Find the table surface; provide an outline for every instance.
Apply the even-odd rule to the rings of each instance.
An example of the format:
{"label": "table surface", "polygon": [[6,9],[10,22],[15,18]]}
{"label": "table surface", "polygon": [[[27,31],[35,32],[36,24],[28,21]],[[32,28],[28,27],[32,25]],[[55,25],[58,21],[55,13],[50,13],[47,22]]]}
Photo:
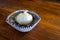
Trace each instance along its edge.
{"label": "table surface", "polygon": [[[44,1],[36,0],[38,1],[34,0],[0,0],[0,40],[60,40],[60,3],[56,2],[48,1]],[[13,28],[9,25],[7,24],[5,20],[6,20],[6,17],[14,11],[17,10],[22,10],[20,9],[25,9],[37,12],[39,15],[39,17],[40,15],[42,19],[34,29],[27,33],[22,33]]]}

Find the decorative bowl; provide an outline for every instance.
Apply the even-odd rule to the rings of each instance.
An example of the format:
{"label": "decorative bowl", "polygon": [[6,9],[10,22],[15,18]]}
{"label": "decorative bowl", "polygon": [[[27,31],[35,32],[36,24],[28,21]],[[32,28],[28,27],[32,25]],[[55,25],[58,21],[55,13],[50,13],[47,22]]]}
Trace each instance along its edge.
{"label": "decorative bowl", "polygon": [[15,11],[8,16],[6,20],[7,23],[17,30],[21,32],[28,32],[34,28],[35,26],[36,28],[36,26],[41,19],[41,17],[39,17],[39,15],[37,13],[30,11],[27,12],[33,16],[33,21],[28,25],[20,25],[20,24],[16,22],[15,17],[21,13],[22,13],[27,10],[18,10],[16,11]]}

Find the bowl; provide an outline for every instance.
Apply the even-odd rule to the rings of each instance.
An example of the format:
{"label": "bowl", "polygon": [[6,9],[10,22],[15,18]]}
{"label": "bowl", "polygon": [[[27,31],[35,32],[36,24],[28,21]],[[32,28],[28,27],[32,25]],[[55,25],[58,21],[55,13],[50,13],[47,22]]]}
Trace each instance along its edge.
{"label": "bowl", "polygon": [[33,16],[33,21],[28,25],[21,25],[15,21],[17,20],[15,19],[18,14],[19,16],[19,14],[24,12],[25,11],[27,10],[17,10],[13,12],[9,15],[8,16],[6,19],[6,22],[10,25],[17,30],[21,32],[27,32],[31,31],[35,26],[36,28],[36,26],[39,22],[41,19],[41,18],[37,13],[32,11],[29,11],[27,12]]}

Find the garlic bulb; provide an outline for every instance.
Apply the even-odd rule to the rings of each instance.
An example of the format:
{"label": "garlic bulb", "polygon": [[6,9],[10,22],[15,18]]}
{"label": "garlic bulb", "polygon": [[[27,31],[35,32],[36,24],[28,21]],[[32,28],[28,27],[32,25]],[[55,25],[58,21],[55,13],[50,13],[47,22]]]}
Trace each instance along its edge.
{"label": "garlic bulb", "polygon": [[23,13],[19,13],[21,14],[17,15],[16,20],[20,25],[26,25],[32,22],[33,18],[32,15],[27,13],[29,11],[27,10]]}

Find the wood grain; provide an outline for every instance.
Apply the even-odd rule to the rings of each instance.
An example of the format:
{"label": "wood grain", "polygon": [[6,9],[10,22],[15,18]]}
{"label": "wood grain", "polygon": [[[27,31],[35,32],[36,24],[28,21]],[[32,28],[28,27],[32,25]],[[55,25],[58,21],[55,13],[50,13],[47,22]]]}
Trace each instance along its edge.
{"label": "wood grain", "polygon": [[[42,1],[38,0],[0,0],[0,40],[60,40],[60,3],[56,2],[48,1],[44,1],[40,0]],[[22,33],[16,30],[9,25],[5,22],[7,16],[13,12],[13,11],[17,10],[21,9],[19,10],[24,9],[25,9],[37,12],[39,15],[39,17],[40,15],[42,19],[41,22],[39,22],[37,26],[31,31],[27,33]]]}

